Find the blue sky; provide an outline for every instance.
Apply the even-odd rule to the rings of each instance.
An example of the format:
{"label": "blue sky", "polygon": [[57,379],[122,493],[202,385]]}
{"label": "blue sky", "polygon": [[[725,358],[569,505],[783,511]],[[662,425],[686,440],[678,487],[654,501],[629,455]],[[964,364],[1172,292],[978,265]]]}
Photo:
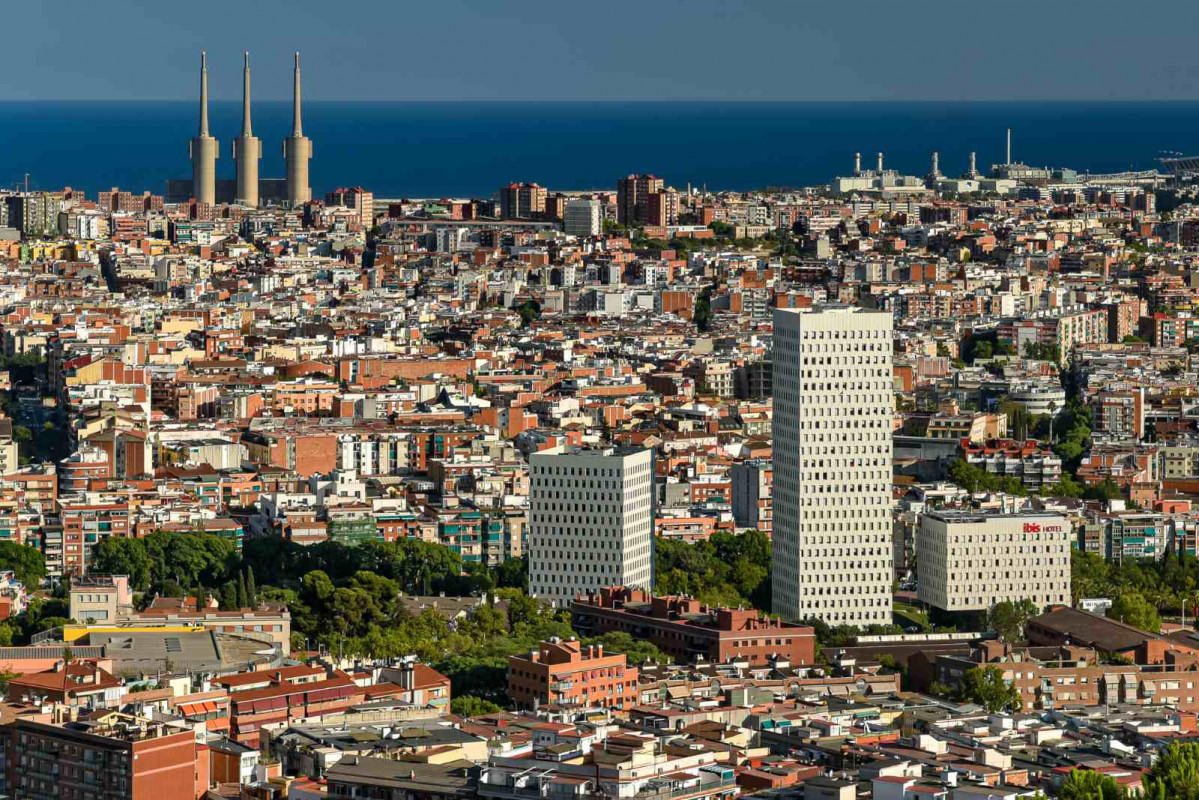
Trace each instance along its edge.
{"label": "blue sky", "polygon": [[326,100],[824,100],[1199,99],[1199,50],[1192,41],[1199,26],[1199,3],[1172,0],[1141,6],[1104,0],[983,3],[976,0],[838,3],[809,0],[650,0],[479,2],[463,0],[289,0],[165,0],[33,0],[3,4],[0,99],[191,99],[200,49],[208,49],[213,99],[236,99],[240,90],[240,52],[250,49],[256,98],[281,99],[289,93],[291,52],[302,50],[306,98]]}

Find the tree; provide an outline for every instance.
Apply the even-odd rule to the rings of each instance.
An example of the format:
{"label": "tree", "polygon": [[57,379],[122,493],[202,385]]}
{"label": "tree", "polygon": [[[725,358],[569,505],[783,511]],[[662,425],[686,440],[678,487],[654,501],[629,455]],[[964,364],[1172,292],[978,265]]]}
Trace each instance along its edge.
{"label": "tree", "polygon": [[638,665],[648,661],[664,663],[672,660],[666,656],[652,643],[643,639],[635,639],[630,633],[619,631],[612,631],[599,636],[584,639],[582,644],[589,645],[601,644],[606,651],[624,654],[628,663],[632,665]]}
{"label": "tree", "polygon": [[1119,486],[1110,477],[1106,477],[1103,482],[1087,487],[1083,492],[1082,497],[1085,499],[1098,500],[1106,502],[1112,500],[1121,498],[1123,494]]}
{"label": "tree", "polygon": [[0,569],[12,570],[17,580],[21,581],[30,591],[36,590],[47,573],[44,558],[41,552],[35,548],[10,541],[1,541],[0,546]]}
{"label": "tree", "polygon": [[1128,796],[1124,788],[1113,778],[1106,774],[1087,769],[1077,768],[1070,772],[1057,794],[1058,800],[1122,800]]}
{"label": "tree", "polygon": [[142,539],[122,537],[109,537],[98,542],[93,549],[91,570],[96,573],[114,575],[129,575],[131,589],[143,591],[149,587],[151,580],[151,560]]}
{"label": "tree", "polygon": [[693,320],[699,332],[706,332],[710,329],[711,302],[712,286],[705,286],[700,292],[697,297],[694,305],[693,316]]}
{"label": "tree", "polygon": [[1159,633],[1161,629],[1161,620],[1158,610],[1138,592],[1129,590],[1122,592],[1114,599],[1112,607],[1107,611],[1107,616],[1139,629],[1153,633]]}
{"label": "tree", "polygon": [[1027,597],[1017,602],[1009,601],[1002,601],[993,605],[988,614],[988,626],[998,634],[1000,639],[1008,644],[1025,641],[1025,627],[1028,621],[1040,613],[1035,603]]}
{"label": "tree", "polygon": [[536,300],[528,299],[515,308],[521,319],[521,327],[527,327],[534,321],[540,318],[541,310],[541,306]]}
{"label": "tree", "polygon": [[1167,745],[1143,780],[1145,792],[1143,796],[1150,800],[1199,800],[1199,743],[1190,742]]}
{"label": "tree", "polygon": [[248,605],[252,608],[257,607],[258,603],[256,584],[252,566],[247,565],[245,568],[245,576]]}
{"label": "tree", "polygon": [[244,573],[239,573],[236,586],[236,595],[238,607],[243,608],[249,607],[248,595],[246,581]]}
{"label": "tree", "polygon": [[494,713],[502,710],[501,706],[490,701],[471,695],[467,695],[452,698],[451,709],[453,714],[465,717],[471,717]]}
{"label": "tree", "polygon": [[232,582],[228,582],[221,589],[220,603],[223,610],[232,611],[239,609],[236,588]]}
{"label": "tree", "polygon": [[982,706],[992,713],[997,713],[1017,710],[1022,707],[1021,697],[1016,687],[1005,680],[1001,669],[994,666],[974,667],[967,671],[963,677],[961,692],[962,696],[969,701]]}

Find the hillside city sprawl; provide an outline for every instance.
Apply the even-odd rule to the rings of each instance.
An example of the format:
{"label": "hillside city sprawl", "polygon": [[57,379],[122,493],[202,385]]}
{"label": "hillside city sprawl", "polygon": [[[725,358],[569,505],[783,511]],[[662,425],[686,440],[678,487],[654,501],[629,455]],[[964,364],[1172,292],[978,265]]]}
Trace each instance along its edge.
{"label": "hillside city sprawl", "polygon": [[[611,187],[567,191],[516,181],[485,197],[380,198],[364,187],[310,187],[308,164],[320,151],[304,133],[300,55],[293,60],[293,129],[279,153],[253,135],[249,54],[244,58],[241,135],[209,126],[207,56],[201,56],[199,117],[188,178],[164,177],[165,192],[0,189],[0,794],[19,799],[727,800],[739,796],[851,800],[1192,797],[1199,750],[1199,302],[1197,159],[1167,157],[1158,171],[1097,175],[1018,162],[1007,130],[1001,162],[952,172],[931,152],[927,175],[906,175],[853,153],[827,185],[733,193],[648,174],[614,175]],[[223,152],[235,158],[236,180],[217,177]]]}

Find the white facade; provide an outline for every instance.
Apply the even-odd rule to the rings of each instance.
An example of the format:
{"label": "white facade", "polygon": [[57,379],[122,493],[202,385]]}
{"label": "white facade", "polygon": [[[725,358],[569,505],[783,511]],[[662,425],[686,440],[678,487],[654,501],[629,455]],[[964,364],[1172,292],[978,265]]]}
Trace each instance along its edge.
{"label": "white facade", "polygon": [[939,512],[922,515],[916,542],[919,599],[931,605],[949,611],[986,611],[998,602],[1030,599],[1040,607],[1055,604],[1069,605],[1071,601],[1070,551],[1071,525],[1064,517],[1052,514],[985,515],[969,512]]}
{"label": "white facade", "polygon": [[617,585],[652,589],[653,533],[653,459],[651,450],[579,450],[562,454],[533,454],[530,458],[529,582],[531,594],[562,607],[579,593],[597,592],[600,588]]}
{"label": "white facade", "polygon": [[566,202],[564,214],[564,230],[566,234],[574,236],[598,236],[602,230],[602,203],[598,200],[576,199]]}
{"label": "white facade", "polygon": [[776,309],[774,313],[774,451],[773,611],[788,619],[820,618],[831,625],[890,624],[892,564],[890,504],[891,498],[893,391],[892,364],[893,319],[890,313],[837,305],[808,310]]}

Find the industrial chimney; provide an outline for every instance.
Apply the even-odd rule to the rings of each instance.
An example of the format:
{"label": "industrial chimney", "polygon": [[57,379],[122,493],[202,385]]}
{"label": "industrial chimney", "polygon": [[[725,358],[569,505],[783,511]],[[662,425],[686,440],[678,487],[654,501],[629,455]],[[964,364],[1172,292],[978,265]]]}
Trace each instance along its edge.
{"label": "industrial chimney", "polygon": [[259,161],[261,157],[261,140],[253,135],[251,120],[251,80],[248,59],[248,50],[244,54],[243,79],[243,124],[240,136],[234,140],[234,155],[237,166],[237,186],[236,201],[246,206],[257,207],[259,203]]}
{"label": "industrial chimney", "polygon": [[190,141],[189,153],[193,167],[193,196],[197,203],[215,205],[215,163],[219,156],[219,142],[209,134],[208,105],[208,88],[206,62],[206,51],[202,51],[201,58],[200,87],[200,107],[199,128],[197,136]]}
{"label": "industrial chimney", "polygon": [[293,130],[291,136],[284,140],[283,152],[286,164],[286,190],[289,203],[295,207],[311,201],[311,190],[309,184],[309,163],[312,153],[312,141],[303,135],[301,113],[301,82],[299,52],[295,53],[293,100]]}

